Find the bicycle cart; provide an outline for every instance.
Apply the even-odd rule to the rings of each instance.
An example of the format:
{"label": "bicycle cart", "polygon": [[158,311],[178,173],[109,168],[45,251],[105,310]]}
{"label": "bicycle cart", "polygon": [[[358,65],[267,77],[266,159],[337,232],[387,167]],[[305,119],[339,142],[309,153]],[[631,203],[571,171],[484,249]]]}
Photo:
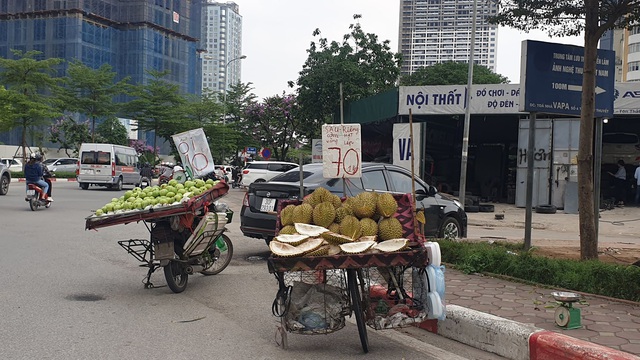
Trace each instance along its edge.
{"label": "bicycle cart", "polygon": [[214,275],[220,273],[230,263],[233,252],[233,243],[224,233],[226,229],[225,225],[232,220],[233,212],[229,209],[216,206],[216,201],[228,192],[228,184],[220,182],[209,189],[185,202],[167,206],[153,207],[147,210],[130,211],[112,215],[92,216],[86,218],[85,230],[93,230],[114,225],[143,222],[150,233],[150,239],[132,239],[118,241],[118,244],[137,260],[143,263],[139,266],[148,268],[147,274],[143,282],[145,288],[154,288],[149,278],[158,268],[163,267],[167,284],[173,292],[180,293],[186,289],[189,275],[199,272],[205,275]]}

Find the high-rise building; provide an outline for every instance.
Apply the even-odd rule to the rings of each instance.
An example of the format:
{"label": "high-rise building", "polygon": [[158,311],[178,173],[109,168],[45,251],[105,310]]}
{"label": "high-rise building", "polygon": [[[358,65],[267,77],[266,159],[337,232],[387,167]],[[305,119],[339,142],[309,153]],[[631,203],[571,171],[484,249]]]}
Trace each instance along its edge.
{"label": "high-rise building", "polygon": [[477,9],[474,59],[476,64],[483,65],[495,71],[497,58],[497,26],[488,23],[487,18],[496,14],[498,9],[497,0],[401,0],[400,5],[399,38],[399,51],[403,57],[401,69],[401,74],[410,74],[421,68],[443,62],[452,61],[465,63],[469,62],[473,14],[473,2],[477,1]]}
{"label": "high-rise building", "polygon": [[200,43],[202,63],[202,92],[208,91],[221,93],[229,89],[230,85],[239,83],[241,78],[242,34],[242,17],[239,13],[239,6],[233,2],[222,3],[211,0],[207,0],[202,6]]}
{"label": "high-rise building", "polygon": [[630,29],[615,29],[607,31],[600,40],[599,48],[603,49],[615,51],[616,65],[615,73],[617,82],[640,81],[640,26],[636,26]]}
{"label": "high-rise building", "polygon": [[[40,58],[60,58],[67,60],[58,66],[59,75],[63,76],[70,61],[77,59],[89,67],[96,68],[108,63],[115,72],[117,80],[129,77],[132,84],[146,84],[152,77],[147,70],[168,71],[164,79],[179,86],[183,93],[200,94],[201,89],[197,48],[200,31],[200,0],[0,0],[0,57],[12,58],[12,49],[24,51],[36,50],[41,52]],[[0,135],[0,140],[8,144],[15,144],[19,135],[14,131]],[[153,138],[152,131],[141,135],[149,141]],[[119,101],[126,100],[123,95]]]}

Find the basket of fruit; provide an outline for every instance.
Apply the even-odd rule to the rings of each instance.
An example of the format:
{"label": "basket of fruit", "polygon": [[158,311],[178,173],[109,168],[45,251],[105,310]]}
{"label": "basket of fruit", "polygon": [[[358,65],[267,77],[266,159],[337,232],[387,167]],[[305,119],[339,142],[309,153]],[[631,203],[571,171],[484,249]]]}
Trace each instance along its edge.
{"label": "basket of fruit", "polygon": [[141,189],[137,187],[126,192],[121,198],[116,198],[96,211],[86,219],[85,229],[95,229],[108,226],[161,218],[189,213],[195,213],[204,207],[209,205],[228,192],[228,184],[220,181],[196,179],[187,181],[183,184],[173,180],[166,184],[148,187]]}

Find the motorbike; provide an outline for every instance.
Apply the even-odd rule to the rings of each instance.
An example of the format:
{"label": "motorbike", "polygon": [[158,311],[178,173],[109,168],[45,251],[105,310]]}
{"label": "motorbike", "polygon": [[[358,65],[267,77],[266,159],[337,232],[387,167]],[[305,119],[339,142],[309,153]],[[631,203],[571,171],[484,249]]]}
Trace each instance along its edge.
{"label": "motorbike", "polygon": [[41,207],[49,208],[51,206],[51,202],[43,199],[44,193],[43,189],[35,184],[28,184],[28,188],[26,192],[26,196],[25,200],[30,203],[29,204],[31,210],[34,211]]}
{"label": "motorbike", "polygon": [[142,177],[140,183],[140,188],[143,189],[151,185],[151,182],[149,178],[147,177]]}

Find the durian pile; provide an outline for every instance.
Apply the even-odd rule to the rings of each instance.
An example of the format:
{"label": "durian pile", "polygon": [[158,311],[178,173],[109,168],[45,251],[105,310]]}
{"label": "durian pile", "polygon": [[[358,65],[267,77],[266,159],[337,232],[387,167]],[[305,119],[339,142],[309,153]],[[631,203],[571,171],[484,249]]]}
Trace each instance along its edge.
{"label": "durian pile", "polygon": [[197,179],[193,181],[187,181],[183,184],[173,179],[166,184],[158,186],[151,186],[143,189],[136,187],[132,190],[126,191],[124,195],[119,198],[114,198],[108,203],[101,208],[95,211],[94,217],[104,216],[142,210],[146,210],[179,204],[203,193],[215,186],[220,181]]}
{"label": "durian pile", "polygon": [[394,216],[399,206],[393,195],[386,193],[364,192],[354,197],[349,197],[343,202],[337,195],[330,193],[327,189],[320,187],[304,199],[301,205],[289,205],[280,211],[281,228],[278,235],[270,243],[271,252],[277,256],[286,257],[336,255],[341,253],[352,254],[400,251],[407,248],[408,240],[403,237],[403,226]]}

